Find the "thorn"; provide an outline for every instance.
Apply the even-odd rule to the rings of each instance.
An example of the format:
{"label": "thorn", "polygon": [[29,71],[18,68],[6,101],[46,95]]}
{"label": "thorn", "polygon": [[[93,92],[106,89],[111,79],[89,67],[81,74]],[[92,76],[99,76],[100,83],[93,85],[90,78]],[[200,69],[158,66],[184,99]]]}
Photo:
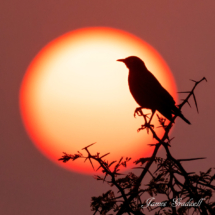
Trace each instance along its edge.
{"label": "thorn", "polygon": [[86,149],[91,146],[95,144],[97,142],[93,143],[83,148],[82,150]]}
{"label": "thorn", "polygon": [[194,82],[197,83],[197,81],[190,79],[189,80]]}
{"label": "thorn", "polygon": [[91,164],[93,168],[93,170],[95,170],[92,162],[90,158],[89,159]]}
{"label": "thorn", "polygon": [[192,93],[196,107],[198,113],[199,113],[197,103],[194,93]]}
{"label": "thorn", "polygon": [[190,93],[190,91],[185,91],[183,92],[176,92],[179,93]]}
{"label": "thorn", "polygon": [[98,171],[102,166],[101,165],[95,170]]}
{"label": "thorn", "polygon": [[182,159],[178,159],[179,162],[184,161],[192,161],[202,159],[206,159],[206,157],[199,157],[201,158],[196,158]]}
{"label": "thorn", "polygon": [[176,137],[172,137],[169,141],[170,142]]}
{"label": "thorn", "polygon": [[104,155],[100,157],[100,159],[110,154],[110,153],[111,152],[107,153]]}
{"label": "thorn", "polygon": [[191,106],[188,100],[187,101],[188,104],[191,108]]}

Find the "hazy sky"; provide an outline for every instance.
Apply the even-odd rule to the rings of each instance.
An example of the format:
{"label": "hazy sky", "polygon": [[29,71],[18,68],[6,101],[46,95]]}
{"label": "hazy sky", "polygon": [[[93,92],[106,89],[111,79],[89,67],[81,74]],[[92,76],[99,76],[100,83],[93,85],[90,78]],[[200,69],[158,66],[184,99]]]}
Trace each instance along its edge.
{"label": "hazy sky", "polygon": [[[193,101],[191,101],[192,109],[187,106],[182,111],[192,124],[188,125],[181,120],[178,120],[172,135],[176,137],[171,148],[173,154],[176,158],[207,157],[207,159],[199,162],[193,162],[186,166],[187,170],[197,171],[206,169],[214,165],[214,153],[215,103],[214,99],[215,91],[215,67],[214,63],[215,37],[214,23],[215,19],[215,1],[191,0],[187,1],[157,0],[152,1],[140,0],[126,0],[104,1],[94,0],[90,1],[78,0],[44,1],[11,0],[7,1],[1,1],[0,6],[1,13],[0,24],[1,31],[0,36],[0,83],[1,107],[0,105],[1,124],[0,189],[0,214],[9,215],[21,215],[25,214],[36,215],[41,214],[54,215],[65,214],[90,215],[90,198],[108,190],[108,187],[89,176],[69,172],[55,165],[41,154],[35,147],[27,135],[22,124],[18,104],[18,93],[23,76],[29,64],[42,47],[55,38],[69,31],[84,27],[97,26],[104,26],[116,28],[129,32],[141,38],[153,46],[163,57],[173,72],[179,91],[188,90],[194,85],[189,79],[200,80],[204,75],[209,82],[204,82],[197,88],[196,93],[200,114],[196,112]],[[159,155],[164,154],[161,149]]]}

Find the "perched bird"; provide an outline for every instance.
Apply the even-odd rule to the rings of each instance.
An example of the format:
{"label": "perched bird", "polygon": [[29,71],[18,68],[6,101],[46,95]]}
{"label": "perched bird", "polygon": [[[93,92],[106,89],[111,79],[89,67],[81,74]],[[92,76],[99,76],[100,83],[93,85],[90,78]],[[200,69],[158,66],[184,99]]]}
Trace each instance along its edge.
{"label": "perched bird", "polygon": [[[169,94],[167,90],[163,88],[163,87],[156,78],[146,67],[143,61],[139,58],[135,56],[131,56],[124,59],[119,59],[116,61],[121,61],[126,65],[129,70],[128,81],[130,91],[136,102],[140,105],[140,109],[142,108],[151,109],[152,113],[149,123],[150,124],[152,118],[156,110],[160,112],[166,118],[171,121],[173,120],[172,114],[178,116],[183,119],[186,123],[190,124],[190,122],[184,117],[179,109],[175,104],[173,97]],[[138,107],[135,112],[138,113]]]}

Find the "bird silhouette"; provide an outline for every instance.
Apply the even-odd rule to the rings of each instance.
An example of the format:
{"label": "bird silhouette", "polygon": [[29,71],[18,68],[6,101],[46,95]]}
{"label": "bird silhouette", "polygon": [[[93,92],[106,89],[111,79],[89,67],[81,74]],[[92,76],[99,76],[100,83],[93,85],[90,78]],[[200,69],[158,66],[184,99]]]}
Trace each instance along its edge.
{"label": "bird silhouette", "polygon": [[168,120],[173,121],[173,117],[172,114],[178,116],[183,119],[186,123],[191,124],[182,114],[179,108],[175,104],[175,102],[173,98],[163,86],[159,82],[153,74],[148,70],[143,61],[139,58],[135,56],[131,56],[124,59],[118,59],[117,61],[123,62],[129,70],[128,81],[130,91],[135,100],[140,106],[140,107],[135,110],[135,114],[143,108],[151,109],[152,114],[148,123],[149,125],[156,110],[160,112],[163,116],[167,118]]}

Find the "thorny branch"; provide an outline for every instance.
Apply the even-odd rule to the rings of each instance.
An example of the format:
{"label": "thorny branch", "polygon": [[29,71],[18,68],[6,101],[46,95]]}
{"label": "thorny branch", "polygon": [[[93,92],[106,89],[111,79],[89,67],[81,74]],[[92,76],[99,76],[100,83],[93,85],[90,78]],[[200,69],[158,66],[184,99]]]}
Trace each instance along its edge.
{"label": "thorny branch", "polygon": [[[158,194],[162,194],[166,196],[166,205],[164,206],[159,205],[153,208],[150,206],[146,208],[150,211],[157,210],[156,214],[162,214],[162,212],[166,214],[188,214],[192,208],[194,214],[215,214],[215,202],[211,202],[212,193],[215,189],[215,186],[211,184],[215,179],[215,175],[210,176],[211,168],[205,173],[198,175],[194,173],[188,173],[182,166],[181,162],[196,160],[205,158],[176,159],[170,154],[169,147],[172,140],[169,137],[169,132],[172,127],[177,116],[174,116],[172,121],[167,124],[165,119],[157,115],[160,126],[165,130],[163,137],[159,138],[152,125],[147,124],[147,115],[143,114],[142,109],[138,109],[138,115],[143,117],[145,122],[138,131],[145,129],[151,132],[153,136],[158,142],[150,145],[155,147],[151,157],[141,158],[133,163],[144,165],[144,167],[139,167],[142,171],[139,177],[132,173],[130,173],[123,178],[118,178],[121,173],[119,173],[120,169],[122,166],[126,167],[131,158],[123,159],[123,156],[118,162],[114,161],[109,164],[109,163],[103,159],[110,153],[100,156],[98,152],[95,156],[91,154],[88,148],[91,147],[94,143],[83,148],[87,152],[87,157],[80,153],[72,155],[65,153],[59,160],[64,162],[73,161],[79,158],[84,158],[85,160],[89,160],[94,170],[93,160],[99,164],[98,171],[101,167],[104,177],[96,175],[94,179],[101,180],[107,183],[111,186],[115,186],[118,190],[119,196],[115,196],[114,192],[110,190],[98,197],[92,197],[91,208],[94,212],[94,214],[99,213],[102,215],[112,211],[117,215],[128,213],[127,214],[143,215],[144,204],[145,206],[147,201],[142,201],[141,196],[145,193],[149,193],[152,197]],[[205,200],[197,207],[191,206],[175,208],[170,206],[174,199],[183,199],[187,200],[191,199],[195,202],[198,202],[201,198]],[[197,85],[207,78],[204,77],[199,81],[192,80],[195,84],[191,91],[181,92],[182,93],[188,93],[187,97],[178,106],[180,110],[186,103],[189,105],[189,99],[192,95],[198,113],[198,107],[194,91]],[[145,189],[141,189],[141,183],[147,172],[151,175],[152,179]],[[158,150],[162,145],[166,151],[167,156],[166,159],[156,157]],[[154,162],[157,166],[156,171],[152,174],[149,169]]]}

